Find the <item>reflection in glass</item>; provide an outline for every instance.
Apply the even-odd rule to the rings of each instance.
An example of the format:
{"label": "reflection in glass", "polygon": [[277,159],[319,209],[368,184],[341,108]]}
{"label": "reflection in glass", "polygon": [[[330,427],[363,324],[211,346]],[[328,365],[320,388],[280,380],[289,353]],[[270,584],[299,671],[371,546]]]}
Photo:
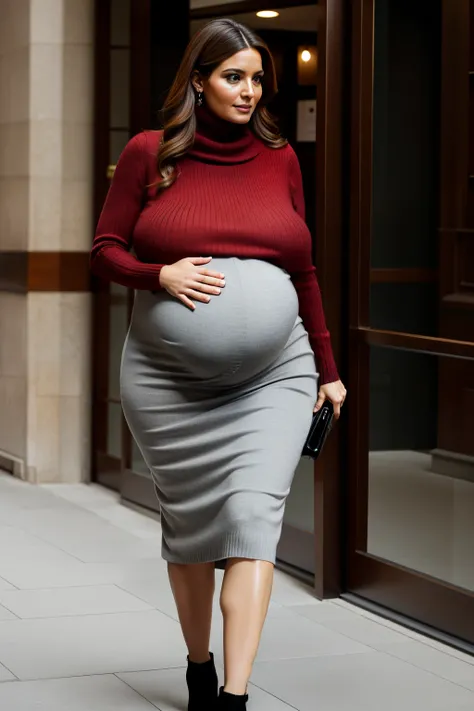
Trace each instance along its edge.
{"label": "reflection in glass", "polygon": [[471,437],[459,437],[460,420],[445,415],[454,407],[456,411],[463,396],[462,389],[457,389],[453,372],[463,369],[465,374],[474,369],[474,362],[444,358],[418,353],[372,347],[371,355],[369,485],[367,551],[376,556],[464,588],[474,591],[474,457],[471,452]]}
{"label": "reflection in glass", "polygon": [[374,34],[372,196],[370,327],[383,329],[437,335],[438,281],[439,163],[440,156],[441,8],[440,0],[434,0],[427,6],[407,0],[376,0]]}

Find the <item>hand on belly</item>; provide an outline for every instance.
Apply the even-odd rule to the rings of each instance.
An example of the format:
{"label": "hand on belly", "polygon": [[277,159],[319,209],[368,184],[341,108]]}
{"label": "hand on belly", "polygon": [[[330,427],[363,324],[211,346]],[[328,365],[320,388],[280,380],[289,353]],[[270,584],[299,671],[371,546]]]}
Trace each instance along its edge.
{"label": "hand on belly", "polygon": [[215,296],[221,294],[221,288],[225,286],[225,277],[223,273],[203,267],[211,261],[212,257],[202,257],[196,258],[190,257],[181,260],[171,265],[167,265],[162,268],[160,275],[160,285],[172,296],[180,301],[192,310],[196,309],[192,299],[200,302],[209,303],[211,295]]}

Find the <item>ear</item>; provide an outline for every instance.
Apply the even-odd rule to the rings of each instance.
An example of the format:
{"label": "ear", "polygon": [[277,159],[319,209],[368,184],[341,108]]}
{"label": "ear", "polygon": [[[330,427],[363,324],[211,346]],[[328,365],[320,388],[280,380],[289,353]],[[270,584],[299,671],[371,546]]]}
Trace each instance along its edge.
{"label": "ear", "polygon": [[196,91],[202,92],[203,90],[203,84],[202,79],[198,71],[196,70],[192,73],[191,77],[191,81],[193,86]]}

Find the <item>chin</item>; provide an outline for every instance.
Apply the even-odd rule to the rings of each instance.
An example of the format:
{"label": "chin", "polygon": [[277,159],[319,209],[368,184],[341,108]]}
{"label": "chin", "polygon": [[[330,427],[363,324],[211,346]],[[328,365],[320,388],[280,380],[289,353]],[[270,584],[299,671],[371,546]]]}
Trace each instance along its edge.
{"label": "chin", "polygon": [[233,123],[238,124],[245,124],[249,123],[253,114],[253,112],[248,114],[239,114],[237,111],[237,116],[233,111],[228,117],[227,121],[228,120]]}

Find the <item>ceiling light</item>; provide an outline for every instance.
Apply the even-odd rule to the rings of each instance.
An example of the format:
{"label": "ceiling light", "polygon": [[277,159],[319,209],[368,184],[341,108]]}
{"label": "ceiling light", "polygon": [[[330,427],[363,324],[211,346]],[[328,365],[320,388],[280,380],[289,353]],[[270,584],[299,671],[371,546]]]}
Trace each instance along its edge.
{"label": "ceiling light", "polygon": [[270,10],[264,10],[256,13],[257,17],[268,19],[275,18],[279,16],[279,12],[274,11]]}
{"label": "ceiling light", "polygon": [[301,54],[301,58],[303,62],[308,62],[310,61],[312,57],[311,52],[307,50],[303,50]]}

